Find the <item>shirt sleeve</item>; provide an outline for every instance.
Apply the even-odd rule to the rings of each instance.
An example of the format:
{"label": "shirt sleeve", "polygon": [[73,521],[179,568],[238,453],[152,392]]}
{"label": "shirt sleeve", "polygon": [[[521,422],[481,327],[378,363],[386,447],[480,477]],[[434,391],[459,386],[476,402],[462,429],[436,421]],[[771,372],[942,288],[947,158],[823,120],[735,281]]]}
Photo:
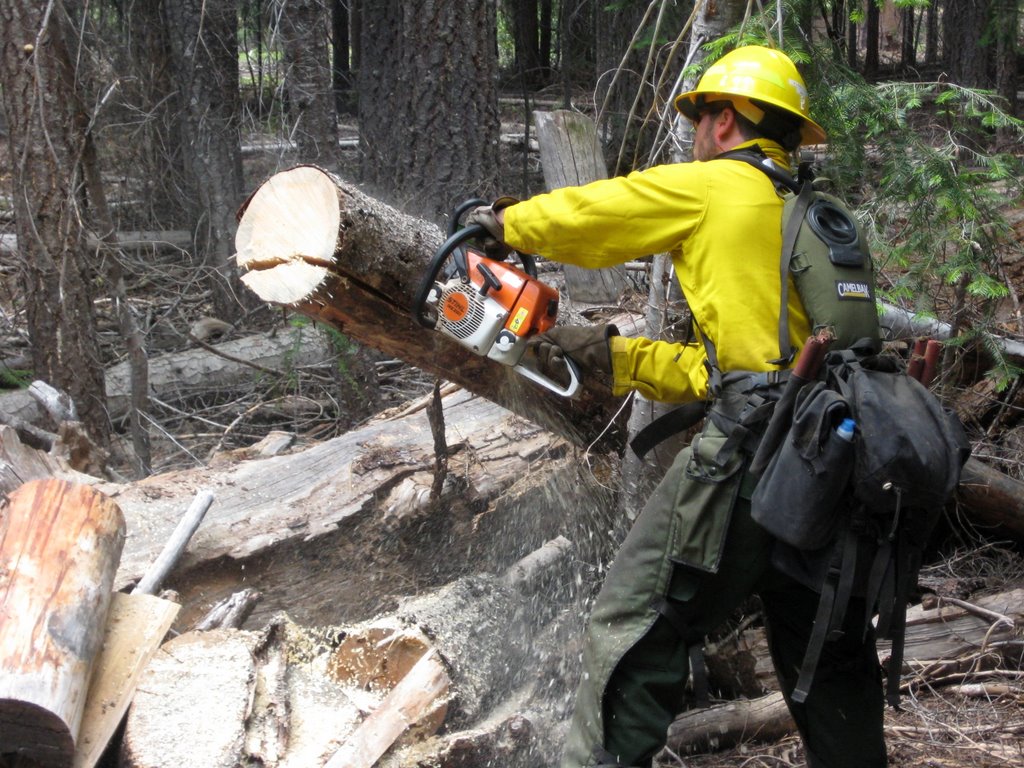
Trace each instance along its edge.
{"label": "shirt sleeve", "polygon": [[533,197],[504,209],[505,242],[523,252],[536,253],[555,261],[591,268],[606,267],[655,253],[678,251],[700,221],[705,209],[708,191],[701,163],[681,163],[657,167],[576,187],[567,187]]}
{"label": "shirt sleeve", "polygon": [[687,402],[706,399],[708,388],[708,373],[705,363],[704,349],[700,344],[659,341],[640,337],[636,338],[613,336],[610,340],[613,379],[612,386],[613,394],[622,395],[635,389],[648,399],[663,402]]}

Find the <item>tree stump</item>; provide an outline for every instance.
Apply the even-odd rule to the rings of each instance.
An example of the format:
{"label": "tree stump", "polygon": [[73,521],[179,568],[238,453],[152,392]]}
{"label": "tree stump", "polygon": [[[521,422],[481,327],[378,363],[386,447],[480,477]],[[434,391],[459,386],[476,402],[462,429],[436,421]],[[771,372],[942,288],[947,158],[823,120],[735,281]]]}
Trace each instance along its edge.
{"label": "tree stump", "polygon": [[101,644],[111,598],[111,589],[125,537],[125,524],[120,509],[110,499],[87,486],[52,479],[28,482],[12,494],[0,511],[0,752],[18,754],[45,765],[68,765],[72,758],[85,703],[92,664]]}

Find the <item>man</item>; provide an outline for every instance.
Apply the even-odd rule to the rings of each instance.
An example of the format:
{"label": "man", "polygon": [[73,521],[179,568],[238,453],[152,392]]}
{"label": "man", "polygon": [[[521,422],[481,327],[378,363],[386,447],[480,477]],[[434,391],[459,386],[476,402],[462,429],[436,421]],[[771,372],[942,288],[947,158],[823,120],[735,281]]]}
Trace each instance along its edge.
{"label": "man", "polygon": [[882,729],[883,699],[874,638],[854,621],[864,608],[851,606],[847,633],[826,645],[804,704],[791,699],[813,623],[819,595],[771,565],[772,538],[749,517],[753,481],[746,473],[753,444],[729,438],[744,406],[755,396],[768,400],[812,329],[793,285],[788,292],[788,329],[779,329],[782,202],[766,175],[746,162],[718,156],[736,149],[751,149],[785,170],[798,144],[823,142],[825,132],[810,118],[804,82],[791,61],[778,51],[750,45],[733,51],[711,66],[694,90],[679,96],[674,104],[695,125],[694,162],[662,166],[509,204],[507,200],[473,211],[470,217],[512,248],[585,267],[604,267],[653,253],[669,252],[701,342],[690,344],[619,337],[613,327],[557,328],[532,344],[541,369],[551,374],[570,356],[586,373],[609,376],[616,395],[636,389],[649,399],[672,402],[715,400],[702,432],[677,458],[639,515],[613,563],[590,617],[581,682],[562,766],[648,766],[665,741],[667,726],[683,707],[691,651],[751,593],[761,597],[772,659],[813,768],[872,768],[887,764]]}

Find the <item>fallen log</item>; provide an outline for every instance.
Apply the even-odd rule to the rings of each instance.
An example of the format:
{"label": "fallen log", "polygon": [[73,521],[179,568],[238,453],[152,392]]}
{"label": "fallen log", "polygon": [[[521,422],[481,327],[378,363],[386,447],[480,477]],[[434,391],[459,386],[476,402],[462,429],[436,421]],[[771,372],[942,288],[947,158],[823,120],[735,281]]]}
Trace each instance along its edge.
{"label": "fallen log", "polygon": [[[326,336],[314,330],[293,328],[227,340],[213,346],[214,351],[196,349],[158,355],[149,360],[149,390],[151,397],[172,404],[216,389],[223,390],[251,380],[255,369],[280,373],[284,377],[294,368],[321,365],[333,359],[335,355]],[[8,424],[19,423],[38,425],[46,422],[47,416],[43,409],[27,390],[11,390],[0,394],[0,422]],[[105,374],[107,409],[111,419],[117,421],[127,416],[131,407],[131,371],[128,361],[111,367]]]}
{"label": "fallen log", "polygon": [[461,386],[520,413],[553,432],[587,444],[601,436],[610,445],[622,439],[614,425],[619,403],[606,392],[586,391],[571,402],[528,382],[506,367],[476,355],[455,342],[420,327],[411,317],[412,302],[433,251],[443,241],[439,228],[403,214],[366,195],[326,171],[312,166],[299,166],[272,176],[255,191],[243,208],[236,237],[237,259],[243,283],[265,301],[284,306],[329,325],[362,343]]}
{"label": "fallen log", "polygon": [[90,488],[59,480],[40,480],[27,483],[12,494],[0,512],[0,616],[0,661],[0,754],[15,753],[47,765],[68,765],[75,751],[92,668],[103,637],[111,595],[111,587],[125,538],[125,524],[120,510],[109,498]]}
{"label": "fallen log", "polygon": [[[444,397],[452,480],[436,503],[429,500],[434,464],[434,443],[427,415],[422,409],[392,421],[386,414],[347,434],[296,452],[222,466],[167,473],[129,484],[103,483],[99,487],[117,499],[132,532],[115,581],[119,589],[135,583],[156,558],[198,488],[209,489],[218,498],[166,583],[182,595],[181,627],[192,627],[212,605],[244,587],[256,588],[262,595],[246,626],[263,627],[278,611],[287,610],[295,620],[307,625],[363,620],[392,604],[412,580],[424,587],[437,586],[475,569],[483,557],[494,568],[505,566],[560,534],[568,537],[579,527],[608,531],[606,493],[569,457],[567,444],[494,404],[459,390]],[[566,519],[562,499],[571,497],[586,505],[578,516]],[[608,554],[609,542],[595,542],[586,556],[595,560]],[[325,578],[325,574],[344,574],[344,578]]]}
{"label": "fallen log", "polygon": [[667,747],[678,754],[687,754],[705,751],[719,751],[744,742],[768,742],[775,741],[795,731],[796,727],[781,693],[773,693],[754,699],[742,699],[686,712],[675,719],[668,730]]}

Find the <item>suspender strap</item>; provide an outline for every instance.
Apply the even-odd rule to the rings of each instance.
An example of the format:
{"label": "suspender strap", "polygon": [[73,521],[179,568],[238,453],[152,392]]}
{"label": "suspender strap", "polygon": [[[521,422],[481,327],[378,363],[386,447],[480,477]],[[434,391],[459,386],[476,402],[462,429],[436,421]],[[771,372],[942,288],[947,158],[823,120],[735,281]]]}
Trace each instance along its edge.
{"label": "suspender strap", "polygon": [[800,228],[806,216],[808,208],[813,200],[813,185],[809,181],[803,183],[784,231],[780,263],[780,307],[778,333],[780,355],[778,359],[770,362],[779,365],[786,365],[793,360],[794,350],[789,340],[789,316],[788,307],[790,266]]}
{"label": "suspender strap", "polygon": [[828,631],[829,621],[835,601],[836,590],[835,579],[835,574],[831,568],[823,585],[811,634],[801,667],[797,683],[791,696],[796,703],[805,703],[813,680],[814,673],[819,662]]}

